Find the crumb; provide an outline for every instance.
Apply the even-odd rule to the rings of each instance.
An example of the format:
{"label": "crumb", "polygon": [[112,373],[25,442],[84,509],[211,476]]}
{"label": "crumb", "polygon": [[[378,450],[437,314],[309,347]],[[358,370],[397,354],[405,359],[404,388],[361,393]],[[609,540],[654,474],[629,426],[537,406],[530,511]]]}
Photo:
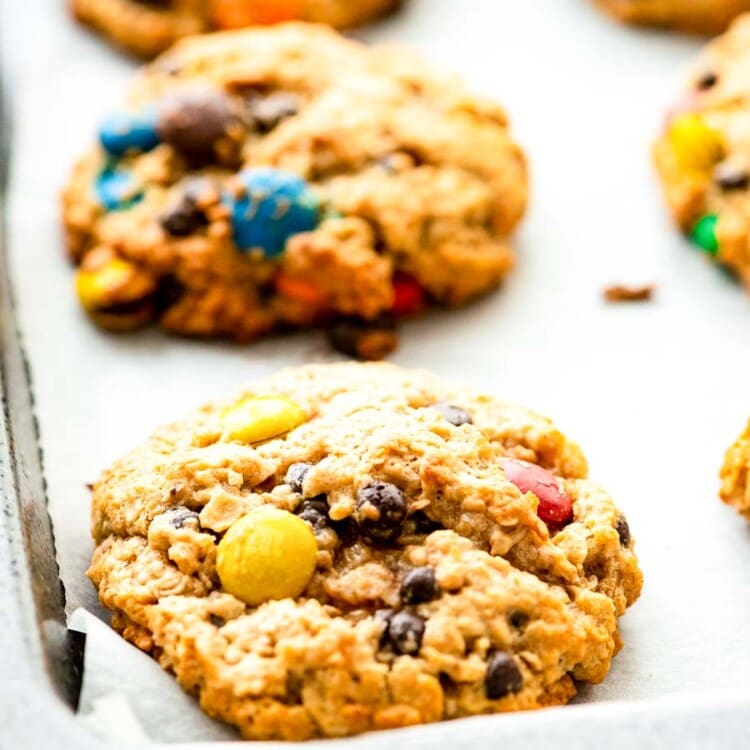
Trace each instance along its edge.
{"label": "crumb", "polygon": [[655,288],[653,284],[638,286],[612,285],[606,287],[603,291],[605,301],[611,303],[652,301]]}

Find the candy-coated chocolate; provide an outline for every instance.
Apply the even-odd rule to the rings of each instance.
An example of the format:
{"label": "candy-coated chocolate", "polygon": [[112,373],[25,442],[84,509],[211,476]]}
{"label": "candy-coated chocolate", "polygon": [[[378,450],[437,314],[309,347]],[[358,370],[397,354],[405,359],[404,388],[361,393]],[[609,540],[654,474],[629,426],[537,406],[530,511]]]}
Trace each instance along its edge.
{"label": "candy-coated chocolate", "polygon": [[709,214],[700,218],[691,231],[690,236],[693,242],[711,255],[716,255],[719,250],[719,243],[717,233],[718,216],[715,214]]}
{"label": "candy-coated chocolate", "polygon": [[76,289],[78,297],[83,307],[88,311],[94,311],[106,304],[110,301],[113,292],[126,285],[132,278],[135,268],[133,264],[121,258],[113,258],[96,269],[79,269],[76,278]]}
{"label": "candy-coated chocolate", "polygon": [[312,282],[304,278],[291,276],[280,271],[275,279],[275,287],[277,292],[281,295],[313,307],[325,307],[329,301],[327,293]]}
{"label": "candy-coated chocolate", "polygon": [[319,205],[317,197],[304,180],[295,174],[281,170],[263,167],[244,170],[238,176],[245,189],[245,195],[238,199],[226,199],[232,202],[232,226],[235,243],[242,252],[256,248],[261,249],[266,257],[273,258],[283,253],[288,239],[296,234],[313,230],[317,226]]}
{"label": "candy-coated chocolate", "polygon": [[721,135],[707,124],[701,115],[694,113],[685,113],[675,118],[671,124],[668,133],[668,138],[677,161],[681,168],[687,171],[704,172],[711,170],[724,157],[726,149]]}
{"label": "candy-coated chocolate", "polygon": [[217,572],[223,588],[228,592],[252,606],[257,606],[266,601],[297,597],[305,589],[315,569],[317,558],[317,544],[310,526],[302,519],[287,511],[268,505],[255,509],[232,524],[218,545],[216,563]]}
{"label": "candy-coated chocolate", "polygon": [[[233,165],[238,161],[238,140],[245,131],[232,98],[224,90],[217,87],[196,86],[166,96],[159,102],[157,127],[158,138],[171,146],[192,166],[212,165],[218,162]],[[234,147],[226,149],[232,141]]]}
{"label": "candy-coated chocolate", "polygon": [[107,167],[99,173],[94,188],[98,202],[108,211],[123,210],[131,207],[139,202],[144,197],[140,185],[132,173],[115,167]]}
{"label": "candy-coated chocolate", "polygon": [[397,272],[394,277],[393,283],[394,291],[394,300],[391,310],[394,315],[401,316],[406,316],[415,314],[421,311],[425,305],[424,293],[418,282],[411,276],[401,272]]}
{"label": "candy-coated chocolate", "polygon": [[99,139],[102,146],[110,155],[121,156],[131,150],[146,152],[156,147],[160,141],[156,127],[156,112],[152,107],[136,112],[123,111],[110,114],[101,124],[99,131]]}
{"label": "candy-coated chocolate", "polygon": [[265,397],[261,398],[248,398],[225,410],[221,418],[225,436],[229,439],[249,443],[256,443],[282,436],[307,420],[306,414],[297,404],[283,397]]}
{"label": "candy-coated chocolate", "polygon": [[503,469],[508,480],[524,493],[533,493],[539,500],[537,511],[538,516],[552,529],[557,529],[569,523],[573,517],[573,510],[572,503],[568,495],[561,487],[558,480],[551,472],[537,465],[515,459],[507,458],[501,462]]}
{"label": "candy-coated chocolate", "polygon": [[300,17],[301,10],[299,0],[211,0],[211,7],[214,24],[220,29],[233,29],[257,25],[267,25],[294,20]]}

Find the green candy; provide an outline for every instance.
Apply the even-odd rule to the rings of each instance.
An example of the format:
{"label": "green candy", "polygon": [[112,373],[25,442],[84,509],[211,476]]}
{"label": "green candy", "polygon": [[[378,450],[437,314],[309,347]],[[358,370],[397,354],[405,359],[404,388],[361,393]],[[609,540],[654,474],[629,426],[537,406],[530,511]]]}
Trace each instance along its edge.
{"label": "green candy", "polygon": [[716,214],[708,214],[699,219],[690,233],[690,237],[693,242],[708,253],[713,256],[717,255],[719,248],[719,243],[716,232],[718,217]]}

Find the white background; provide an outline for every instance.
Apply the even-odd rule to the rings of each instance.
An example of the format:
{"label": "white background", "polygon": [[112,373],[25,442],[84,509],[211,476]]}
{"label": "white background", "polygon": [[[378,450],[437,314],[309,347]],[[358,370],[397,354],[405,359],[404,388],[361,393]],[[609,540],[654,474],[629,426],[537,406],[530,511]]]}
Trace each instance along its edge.
{"label": "white background", "polygon": [[[679,691],[750,687],[750,651],[744,643],[750,616],[750,533],[743,520],[717,500],[717,474],[724,452],[750,415],[750,297],[675,233],[665,212],[648,154],[671,98],[677,98],[684,69],[701,45],[697,39],[621,28],[582,0],[414,0],[402,15],[360,33],[368,40],[397,40],[418,48],[439,67],[464,75],[476,90],[502,101],[530,158],[533,180],[531,209],[517,237],[518,267],[502,291],[459,312],[438,313],[403,326],[401,347],[392,359],[403,366],[428,368],[547,413],[588,453],[593,477],[605,484],[628,516],[646,578],[643,596],[621,623],[625,647],[604,684],[582,690],[582,700],[651,698]],[[78,309],[58,226],[57,195],[73,159],[92,141],[99,116],[119,103],[135,67],[67,20],[61,1],[4,2],[3,47],[13,58],[12,92],[16,106],[10,240],[17,303],[35,385],[50,501],[70,610],[82,605],[96,611],[95,594],[83,575],[90,555],[87,482],[160,423],[183,415],[201,402],[234,391],[244,379],[321,356],[322,336],[297,335],[245,347],[170,339],[155,331],[127,336],[112,336],[92,328]],[[601,301],[601,288],[610,282],[657,282],[657,298],[652,304],[607,306]]]}

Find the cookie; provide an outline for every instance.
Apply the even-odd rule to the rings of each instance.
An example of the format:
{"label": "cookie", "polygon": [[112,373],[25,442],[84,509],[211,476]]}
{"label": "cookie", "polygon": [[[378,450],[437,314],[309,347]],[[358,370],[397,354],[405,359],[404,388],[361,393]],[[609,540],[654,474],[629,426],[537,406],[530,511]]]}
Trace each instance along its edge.
{"label": "cookie", "polygon": [[750,522],[750,424],[749,422],[743,433],[726,452],[723,465],[720,474],[721,483],[720,494],[722,501],[736,508]]}
{"label": "cookie", "polygon": [[151,58],[165,50],[178,40],[186,36],[212,30],[224,30],[298,20],[345,28],[365,23],[395,10],[403,0],[70,0],[71,11],[80,22],[98,31],[112,43],[136,56]]}
{"label": "cookie", "polygon": [[621,644],[617,620],[639,596],[642,580],[628,523],[606,492],[589,479],[582,451],[546,419],[521,408],[428,375],[385,364],[346,363],[289,369],[251,386],[234,399],[206,406],[185,421],[167,426],[104,473],[93,489],[93,531],[96,547],[89,575],[122,635],[171,670],[209,715],[238,726],[244,738],[300,740],[320,736],[339,736],[480,714],[536,708],[566,703],[576,692],[576,682],[603,681]]}
{"label": "cookie", "polygon": [[623,22],[671,28],[705,34],[713,34],[723,32],[733,19],[742,13],[750,10],[750,0],[594,0],[602,7]]}
{"label": "cookie", "polygon": [[348,326],[350,349],[377,350],[392,335],[392,320],[420,312],[431,305],[458,306],[495,288],[514,265],[508,237],[526,209],[527,175],[524,156],[510,136],[505,114],[497,105],[471,96],[458,80],[438,76],[417,59],[399,49],[366,47],[319,26],[288,24],[267,29],[226,32],[187,39],[146,68],[135,85],[126,109],[103,120],[98,145],[77,164],[63,195],[63,216],[70,255],[78,266],[77,287],[81,303],[96,322],[119,331],[157,321],[170,333],[248,340],[289,327]]}
{"label": "cookie", "polygon": [[708,45],[695,66],[688,89],[670,113],[664,131],[654,147],[655,163],[662,181],[667,202],[676,222],[686,235],[711,258],[735,272],[745,285],[750,287],[750,151],[750,20],[749,14],[735,22],[728,32]]}

